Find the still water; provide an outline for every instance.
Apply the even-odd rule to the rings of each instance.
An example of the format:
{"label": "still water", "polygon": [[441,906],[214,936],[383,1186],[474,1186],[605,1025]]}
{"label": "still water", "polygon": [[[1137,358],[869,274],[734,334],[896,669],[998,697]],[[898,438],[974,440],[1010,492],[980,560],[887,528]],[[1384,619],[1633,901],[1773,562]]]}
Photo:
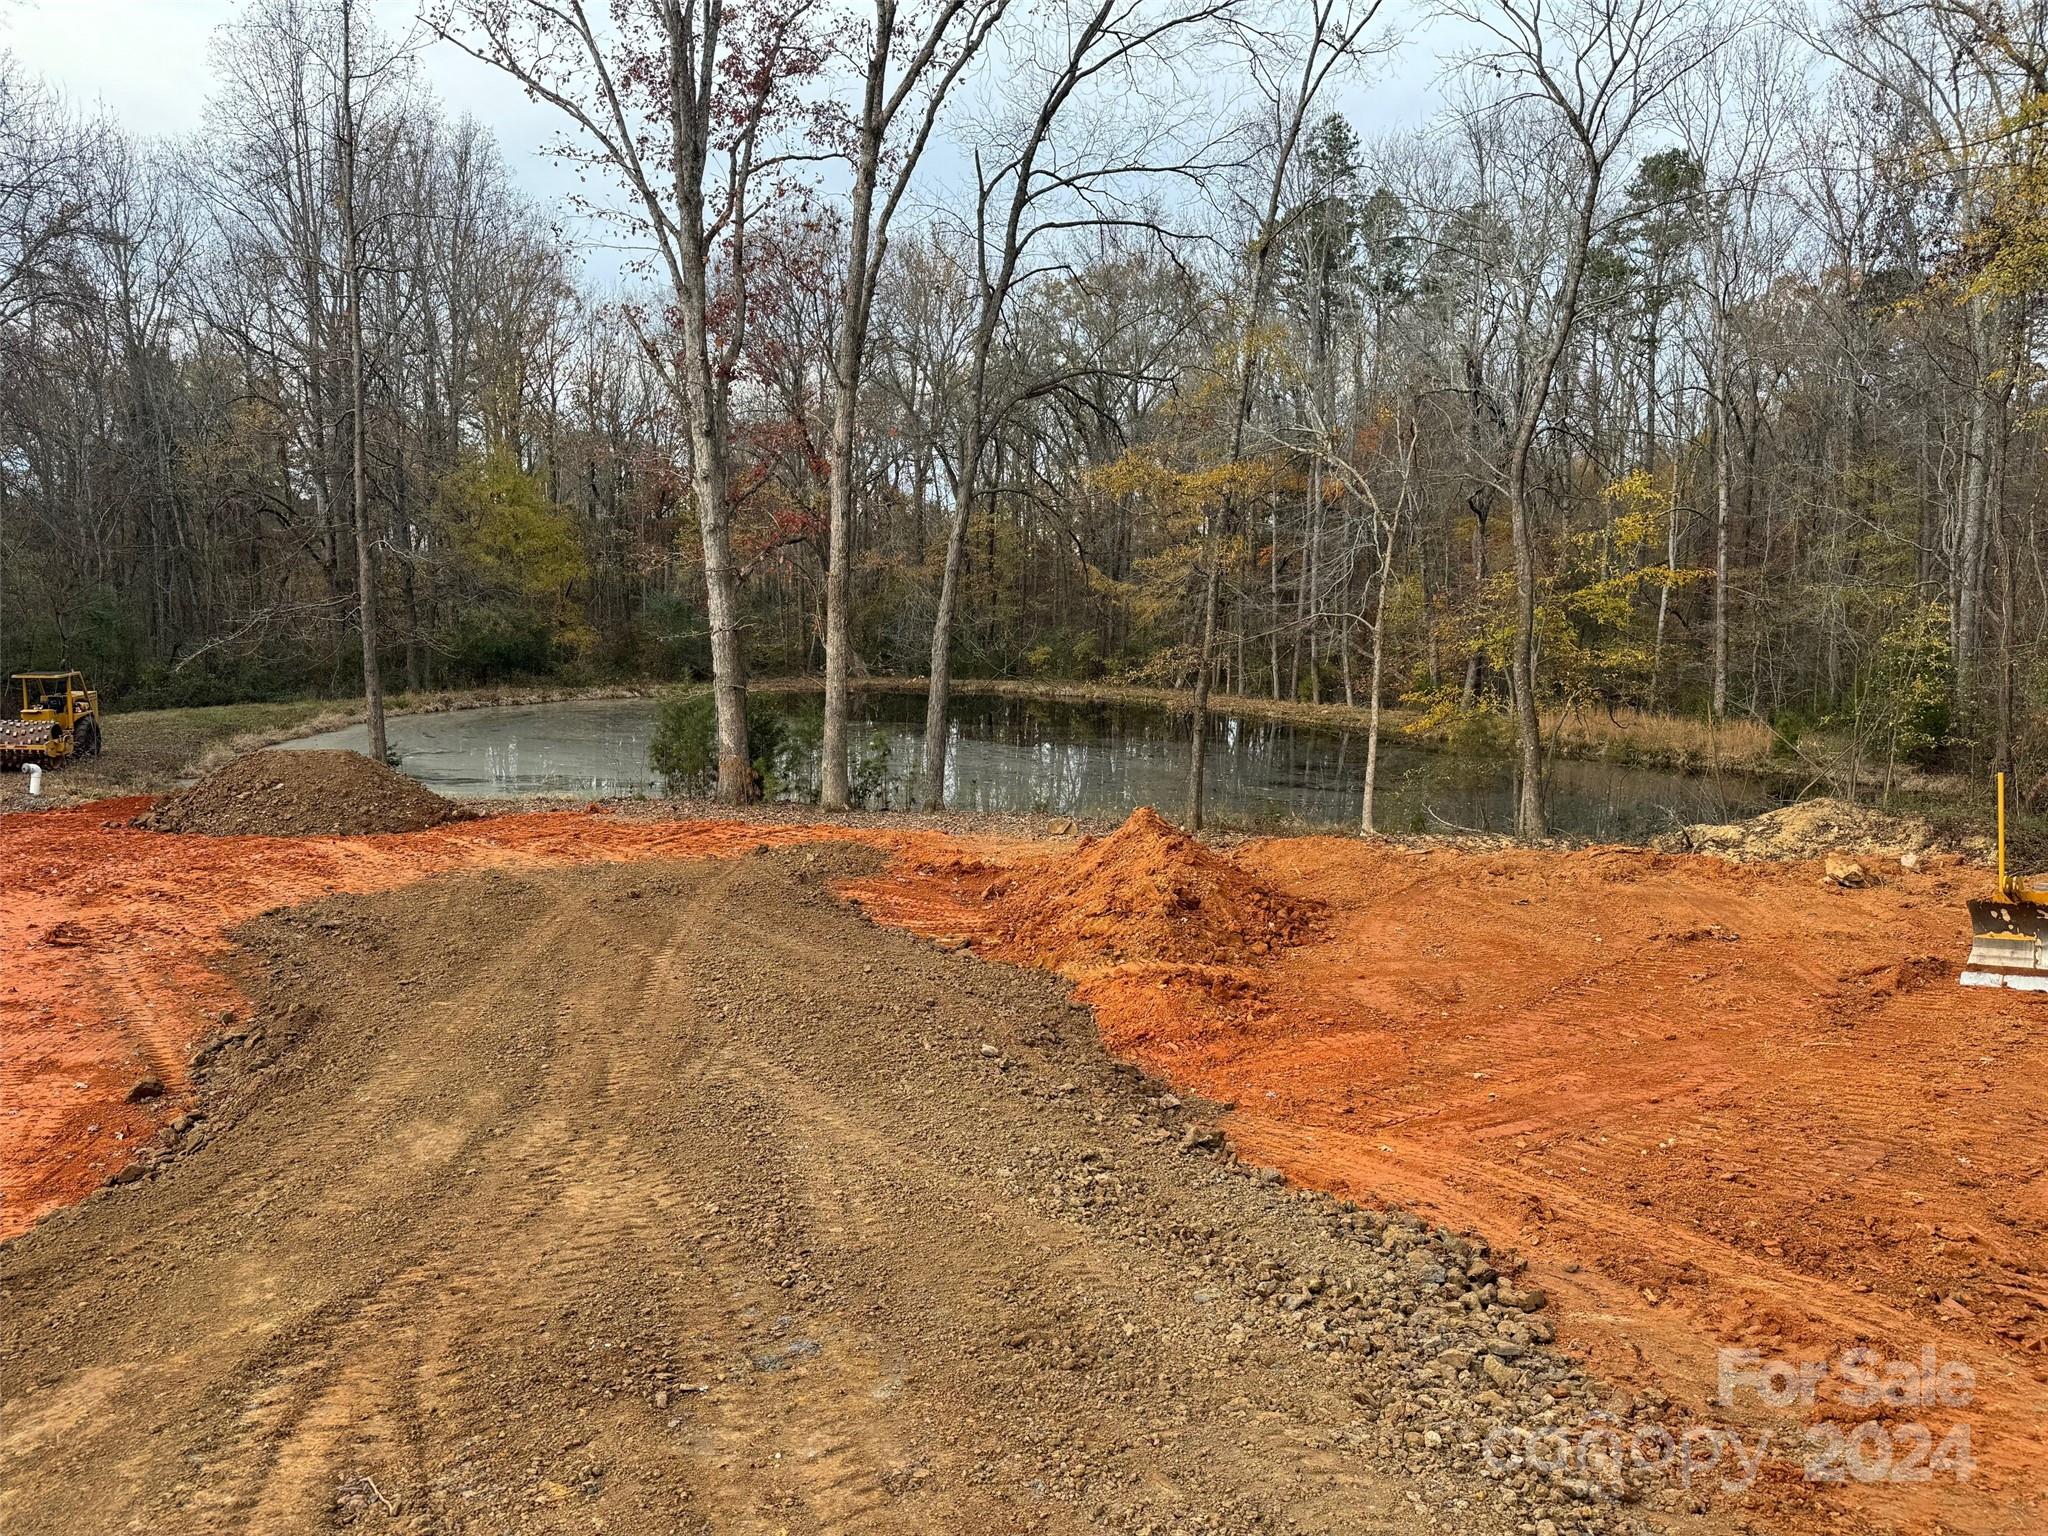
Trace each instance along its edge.
{"label": "still water", "polygon": [[[1158,709],[972,697],[954,701],[948,792],[950,808],[1084,816],[1123,813],[1143,803],[1172,812],[1185,801],[1187,724]],[[661,794],[664,785],[647,760],[657,703],[653,699],[572,701],[391,718],[389,742],[402,770],[454,798],[546,794],[601,797]],[[1358,821],[1365,743],[1363,733],[1218,717],[1208,751],[1208,807],[1217,825],[1354,827]],[[1763,786],[1738,776],[1722,780],[1592,762],[1559,761],[1552,766],[1547,807],[1556,832],[1606,840],[1642,840],[1682,823],[1747,816],[1775,804]],[[1515,787],[1512,763],[1432,752],[1382,737],[1376,818],[1385,831],[1510,830]],[[901,808],[914,803],[921,756],[923,699],[902,693],[857,696],[853,753],[871,805]],[[790,719],[794,754],[783,798],[815,798],[817,696],[771,696]],[[289,743],[292,747],[365,749],[365,729],[357,726]]]}

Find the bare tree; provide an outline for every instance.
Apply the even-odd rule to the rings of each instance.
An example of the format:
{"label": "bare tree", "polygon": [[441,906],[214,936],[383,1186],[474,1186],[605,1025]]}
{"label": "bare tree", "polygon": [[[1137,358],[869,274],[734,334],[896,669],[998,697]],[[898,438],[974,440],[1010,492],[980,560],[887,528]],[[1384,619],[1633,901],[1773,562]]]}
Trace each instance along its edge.
{"label": "bare tree", "polygon": [[[338,148],[344,296],[351,391],[350,410],[351,499],[354,529],[363,690],[367,712],[367,755],[382,764],[388,757],[383,688],[380,668],[376,546],[369,524],[365,454],[365,386],[362,296],[364,261],[358,193],[359,122],[356,95],[357,79],[355,40],[357,0],[338,0],[340,40],[335,128]],[[390,63],[365,72],[373,76]]]}
{"label": "bare tree", "polygon": [[[1537,562],[1532,495],[1532,459],[1563,359],[1578,325],[1588,258],[1601,223],[1602,199],[1617,158],[1680,78],[1716,45],[1695,19],[1688,0],[1573,0],[1549,9],[1538,0],[1449,0],[1445,12],[1487,36],[1468,62],[1503,83],[1495,123],[1533,126],[1547,118],[1554,126],[1558,190],[1570,209],[1557,252],[1555,281],[1531,348],[1502,473],[1511,519],[1516,578],[1516,632],[1509,660],[1521,774],[1516,821],[1519,836],[1540,838],[1545,832],[1543,749],[1536,694]],[[1546,146],[1535,152],[1545,162],[1555,153]]]}
{"label": "bare tree", "polygon": [[[825,600],[825,689],[820,803],[825,810],[845,810],[849,801],[848,745],[849,673],[852,645],[848,610],[860,388],[865,370],[874,298],[885,268],[890,230],[949,94],[1001,18],[1009,0],[930,0],[925,9],[905,15],[895,0],[875,0],[874,17],[860,55],[860,99],[845,127],[845,154],[853,175],[846,220],[847,246],[830,378],[832,412],[829,448],[829,542]],[[900,122],[907,131],[891,140]]]}
{"label": "bare tree", "polygon": [[[745,670],[814,671],[829,628],[849,671],[930,672],[925,793],[943,793],[952,674],[1159,679],[1185,687],[1418,702],[1426,727],[1484,747],[1504,721],[1519,764],[1532,702],[1544,712],[1537,767],[1587,704],[1783,715],[1818,768],[1852,789],[1883,782],[1855,752],[1958,766],[1988,752],[2038,799],[2048,774],[2048,537],[2043,525],[2040,234],[2044,14],[1954,0],[1840,10],[1809,52],[1761,32],[1730,48],[1678,11],[1493,9],[1459,109],[1369,153],[1323,105],[1310,112],[1277,196],[1272,171],[1299,98],[1308,22],[1256,0],[1212,1],[1241,50],[1192,25],[1117,58],[1148,27],[1201,16],[1205,0],[1060,0],[1061,27],[1000,25],[947,94],[922,171],[903,177],[931,98],[913,90],[878,148],[868,218],[875,271],[836,532],[830,503],[850,242],[852,167],[875,40],[843,12],[642,0],[487,0],[435,12],[480,53],[502,46],[565,110],[575,158],[616,187],[654,283],[621,305],[579,278],[575,239],[522,197],[484,129],[443,113],[419,69],[390,70],[364,0],[243,0],[221,37],[202,129],[188,140],[146,146],[0,69],[0,593],[9,663],[82,663],[124,704],[199,702],[249,689],[353,692],[370,604],[372,657],[426,686],[526,675],[716,676],[723,780],[746,791]],[[1768,153],[1797,82],[1817,84],[1795,155]],[[893,91],[935,11],[898,16],[886,78]],[[849,591],[826,624],[834,547]],[[1521,507],[1519,573],[1502,506]]]}
{"label": "bare tree", "polygon": [[[1966,248],[1978,239],[1992,212],[1991,185],[2017,136],[2013,132],[2048,72],[2048,28],[2037,7],[2019,7],[2017,16],[1955,0],[1890,5],[1854,0],[1809,40],[1875,94],[1882,108],[1909,123],[1922,180],[1957,210],[1957,241]],[[1943,538],[1956,699],[1961,714],[1971,710],[1984,641],[1992,548],[2000,516],[2007,455],[2014,342],[2008,316],[1981,286],[1969,286],[1959,296],[1969,374],[1953,508]]]}
{"label": "bare tree", "polygon": [[[1056,380],[1027,377],[1000,399],[991,399],[989,361],[1012,294],[1020,282],[1063,265],[1057,255],[1027,257],[1027,252],[1072,232],[1114,224],[1157,227],[1133,199],[1157,181],[1189,175],[1199,166],[1202,149],[1176,143],[1173,102],[1143,90],[1138,65],[1172,71],[1184,61],[1174,50],[1177,37],[1226,16],[1237,0],[1197,0],[1191,5],[1158,6],[1151,0],[1085,0],[1050,57],[1013,73],[1011,89],[1021,108],[1016,123],[1000,127],[975,156],[976,185],[971,240],[976,312],[967,354],[956,489],[932,631],[923,758],[924,801],[931,809],[944,806],[952,634],[967,535],[980,502],[983,460],[991,431],[1024,395],[1056,386]],[[1072,144],[1054,145],[1055,130],[1078,100],[1091,106],[1095,123]],[[1091,91],[1103,84],[1140,102],[1139,121]],[[1053,46],[1033,42],[1034,55]],[[1050,148],[1053,164],[1040,163]]]}
{"label": "bare tree", "polygon": [[[1237,376],[1228,463],[1242,463],[1257,376],[1258,336],[1271,292],[1273,261],[1282,234],[1282,205],[1295,155],[1317,101],[1336,72],[1362,56],[1380,0],[1312,0],[1306,37],[1277,36],[1249,26],[1239,30],[1246,65],[1264,100],[1264,124],[1271,137],[1263,148],[1265,176],[1251,239],[1251,253],[1237,354]],[[1223,527],[1235,514],[1228,496],[1204,517],[1200,565],[1201,603],[1193,698],[1186,820],[1191,831],[1203,825],[1209,702],[1215,663]]]}
{"label": "bare tree", "polygon": [[31,78],[12,54],[0,51],[0,330],[26,315],[31,308],[84,298],[79,262],[94,231],[82,187],[104,133],[98,125],[75,117],[46,85]]}
{"label": "bare tree", "polygon": [[[1277,440],[1308,457],[1312,464],[1332,475],[1368,512],[1355,530],[1373,559],[1368,581],[1373,596],[1370,617],[1340,609],[1347,623],[1363,619],[1368,634],[1367,727],[1366,758],[1360,806],[1360,832],[1369,836],[1376,832],[1375,805],[1381,729],[1381,696],[1384,684],[1387,610],[1397,544],[1410,520],[1417,495],[1417,446],[1421,423],[1411,407],[1398,412],[1383,402],[1376,418],[1363,433],[1345,434],[1330,417],[1312,409],[1301,434],[1279,434]],[[1371,442],[1367,452],[1351,451],[1360,436]]]}
{"label": "bare tree", "polygon": [[719,748],[718,791],[726,800],[748,800],[756,793],[748,749],[739,566],[734,558],[730,483],[731,387],[745,345],[751,232],[757,185],[799,155],[776,138],[801,114],[797,94],[822,63],[809,0],[758,6],[730,15],[719,0],[628,0],[613,7],[613,26],[601,29],[580,0],[441,0],[429,13],[439,34],[520,82],[531,95],[563,112],[583,135],[582,157],[609,168],[626,190],[635,226],[652,242],[670,293],[671,317],[682,343],[671,351],[662,326],[641,322],[642,345],[688,424],[691,473],[704,565]]}

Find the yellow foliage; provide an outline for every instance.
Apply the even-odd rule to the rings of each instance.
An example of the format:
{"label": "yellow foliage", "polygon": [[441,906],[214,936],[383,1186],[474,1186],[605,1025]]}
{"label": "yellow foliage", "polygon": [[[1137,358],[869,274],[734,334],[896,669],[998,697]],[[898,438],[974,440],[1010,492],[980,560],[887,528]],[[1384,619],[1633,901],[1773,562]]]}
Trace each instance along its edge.
{"label": "yellow foliage", "polygon": [[1089,471],[1085,478],[1090,487],[1114,496],[1133,497],[1164,513],[1205,515],[1232,500],[1248,500],[1273,491],[1280,477],[1280,469],[1263,459],[1251,458],[1178,472],[1152,456],[1132,449],[1114,463]]}
{"label": "yellow foliage", "polygon": [[2015,301],[2048,290],[2048,93],[2031,96],[2002,124],[1992,141],[2003,157],[1987,171],[1991,206],[1982,221],[1965,239],[1966,262],[1974,272],[1964,291],[1967,296]]}
{"label": "yellow foliage", "polygon": [[1616,550],[1632,554],[1664,540],[1672,512],[1672,498],[1666,488],[1658,484],[1647,469],[1638,468],[1611,482],[1602,489],[1602,499],[1611,510],[1611,518],[1604,531]]}
{"label": "yellow foliage", "polygon": [[578,647],[588,638],[583,613],[574,593],[589,577],[587,560],[567,512],[548,501],[540,484],[522,470],[510,454],[500,451],[452,470],[442,484],[439,501],[459,553],[485,587],[528,603],[545,615],[559,642]]}

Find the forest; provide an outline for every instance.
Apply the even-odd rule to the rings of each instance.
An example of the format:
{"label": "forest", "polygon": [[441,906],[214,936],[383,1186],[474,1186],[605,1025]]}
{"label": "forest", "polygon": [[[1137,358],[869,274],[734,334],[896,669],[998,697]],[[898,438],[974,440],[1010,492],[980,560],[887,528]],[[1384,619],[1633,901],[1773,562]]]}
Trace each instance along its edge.
{"label": "forest", "polygon": [[[2048,309],[2048,9],[1989,0],[1846,0],[1813,15],[1670,0],[1293,0],[878,0],[872,12],[789,0],[430,0],[404,29],[358,0],[252,0],[216,36],[202,131],[143,139],[0,51],[0,666],[82,666],[117,709],[462,685],[511,680],[710,679],[717,703],[720,793],[748,797],[747,680],[822,676],[826,808],[846,804],[845,697],[867,675],[931,678],[927,770],[942,769],[949,679],[1115,680],[1186,691],[1198,741],[1212,694],[1394,706],[1520,757],[1522,831],[1541,833],[1544,721],[1569,709],[1760,721],[1785,738],[1830,731],[1872,764],[2009,770],[2023,796],[2048,796]],[[486,127],[441,105],[429,64],[458,49],[552,112],[586,191],[573,209],[535,201]],[[1441,106],[1420,129],[1365,132],[1359,107],[1396,71],[1437,73]],[[621,274],[592,275],[591,230],[630,255]]]}

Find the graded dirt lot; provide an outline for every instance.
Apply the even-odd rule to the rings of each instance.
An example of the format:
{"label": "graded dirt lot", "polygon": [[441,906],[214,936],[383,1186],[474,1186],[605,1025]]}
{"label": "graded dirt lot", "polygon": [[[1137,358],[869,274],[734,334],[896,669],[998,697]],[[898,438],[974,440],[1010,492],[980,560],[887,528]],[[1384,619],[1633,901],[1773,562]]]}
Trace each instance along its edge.
{"label": "graded dirt lot", "polygon": [[[9,1530],[820,1530],[1549,1531],[1632,1529],[2033,1532],[2042,1529],[2048,1059],[2040,1000],[1955,987],[1961,904],[1983,875],[1937,855],[1915,872],[1871,860],[1862,889],[1822,883],[1821,869],[1629,850],[1475,852],[1315,838],[1207,848],[1144,816],[1105,840],[965,838],[928,830],[529,812],[380,837],[191,837],[137,830],[137,800],[0,818],[0,862],[25,878],[0,907],[0,1175],[14,1241],[2,1252],[0,1519]],[[1886,1416],[1971,1425],[1972,1476],[1819,1488],[1799,1478],[1800,1433],[1841,1406],[1773,1412],[1713,1403],[1717,1347],[1820,1360],[1853,1343],[1968,1363],[1976,1389],[1963,1411]],[[1641,1477],[1620,1501],[1519,1472],[1482,1476],[1490,1434],[1605,1424],[1629,1433],[1717,1427],[1780,1437],[1753,1489]]]}
{"label": "graded dirt lot", "polygon": [[10,1531],[916,1531],[989,1530],[1511,1532],[1535,1516],[1622,1530],[1650,1505],[1594,1503],[1481,1477],[1450,1418],[1474,1405],[1439,1372],[1441,1351],[1515,1336],[1494,1395],[1523,1415],[1585,1413],[1592,1386],[1535,1340],[1522,1310],[1449,1303],[1444,1263],[1482,1264],[1485,1250],[1284,1190],[1187,1134],[1195,1110],[1106,1057],[1058,982],[874,930],[828,888],[862,852],[814,848],[755,859],[445,876],[376,897],[342,897],[254,923],[236,960],[262,1025],[205,1057],[198,1126],[155,1176],[49,1218],[0,1257],[11,1304],[0,1328],[0,1381],[9,1403],[0,1514]]}
{"label": "graded dirt lot", "polygon": [[191,1050],[248,1010],[225,968],[231,928],[263,911],[340,892],[388,890],[452,868],[514,868],[651,858],[729,857],[758,848],[858,834],[764,824],[648,821],[577,812],[538,813],[460,822],[405,836],[283,838],[167,836],[134,827],[152,803],[139,797],[0,818],[0,868],[9,871],[10,889],[0,907],[0,1025],[1,1237],[22,1230],[47,1210],[77,1200],[125,1167],[180,1107]]}
{"label": "graded dirt lot", "polygon": [[[1081,862],[1034,855],[906,867],[854,889],[875,914],[1009,958],[1064,965],[1113,1050],[1212,1098],[1234,1101],[1232,1145],[1305,1185],[1375,1204],[1396,1203],[1517,1245],[1560,1305],[1560,1336],[1615,1381],[1657,1386],[1707,1416],[1718,1416],[1717,1350],[1754,1348],[1764,1360],[1831,1362],[1851,1347],[1967,1365],[1976,1385],[1966,1408],[1895,1416],[1973,1431],[1971,1477],[1786,1489],[1770,1523],[1857,1511],[1880,1528],[2036,1532],[2048,1524],[2048,1007],[2039,997],[1958,987],[1965,896],[1982,892],[1984,872],[1938,855],[1917,871],[1871,860],[1861,889],[1825,882],[1822,863],[1750,864],[1621,848],[1483,852],[1306,837],[1252,842],[1233,856],[1240,873],[1322,909],[1319,933],[1257,964],[1173,964],[1169,952],[1092,964],[1034,942],[1007,904]],[[1786,1441],[1821,1418],[1861,1423],[1822,1388],[1816,1406],[1743,1416]],[[1075,886],[1075,903],[1092,904],[1100,880]]]}

